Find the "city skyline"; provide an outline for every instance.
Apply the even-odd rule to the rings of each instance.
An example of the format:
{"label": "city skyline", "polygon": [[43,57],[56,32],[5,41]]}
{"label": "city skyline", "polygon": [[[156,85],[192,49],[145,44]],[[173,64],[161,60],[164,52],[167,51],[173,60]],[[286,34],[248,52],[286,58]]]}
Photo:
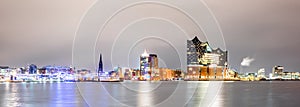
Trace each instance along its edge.
{"label": "city skyline", "polygon": [[300,65],[300,1],[294,0],[189,0],[60,0],[0,0],[0,88],[0,107],[30,106],[102,107],[117,107],[122,106],[145,107],[237,107],[244,106],[271,107],[275,106],[284,107],[294,107],[299,105]]}
{"label": "city skyline", "polygon": [[[296,48],[300,42],[298,38],[300,33],[298,30],[300,24],[298,10],[299,1],[244,1],[244,2],[233,0],[235,4],[231,4],[232,2],[209,1],[205,1],[219,23],[223,33],[228,53],[230,67],[245,72],[255,72],[264,67],[269,74],[273,66],[278,65],[285,66],[286,71],[294,71],[298,72],[300,69],[298,65],[300,62],[299,58],[300,50]],[[67,5],[71,2],[52,4],[47,3],[38,5],[27,2],[16,4],[11,1],[1,1],[1,7],[6,9],[1,9],[2,18],[1,23],[1,35],[0,46],[1,50],[0,65],[6,65],[14,67],[19,67],[26,66],[30,64],[37,64],[38,66],[53,65],[63,65],[70,66],[72,63],[72,44],[77,26],[80,22],[80,18],[94,1],[89,1],[83,2],[77,1]],[[242,60],[247,57],[254,58],[254,60],[249,66],[241,67]],[[152,52],[162,54],[158,56],[163,56],[169,51],[163,52],[160,50],[149,50]],[[104,65],[109,64],[107,57],[103,53],[104,61]],[[175,68],[181,65],[167,63],[171,68]],[[167,61],[171,58],[160,57]],[[112,68],[104,66],[106,71]],[[204,37],[200,37],[202,41],[206,41]],[[160,35],[151,35],[153,36],[164,37]],[[190,39],[198,33],[191,35]],[[135,50],[140,54],[140,50],[144,49]],[[134,58],[140,57],[133,54]],[[96,63],[99,57],[95,57]],[[168,46],[168,43],[161,46]],[[252,10],[255,5],[256,10]],[[100,55],[96,51],[96,56]],[[184,41],[181,45],[185,46]],[[134,60],[130,63],[136,63]],[[202,36],[199,32],[199,36]],[[156,40],[150,40],[155,42]]]}

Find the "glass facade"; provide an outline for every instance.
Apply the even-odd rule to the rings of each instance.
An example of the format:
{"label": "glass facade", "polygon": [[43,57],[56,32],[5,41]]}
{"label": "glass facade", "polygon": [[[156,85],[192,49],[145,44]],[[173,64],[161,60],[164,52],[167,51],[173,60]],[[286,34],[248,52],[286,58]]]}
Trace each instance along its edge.
{"label": "glass facade", "polygon": [[196,36],[191,40],[187,40],[187,65],[202,65],[207,66],[213,64],[217,65],[218,66],[225,66],[227,62],[227,57],[228,51],[224,51],[219,48],[215,49],[213,49],[210,47],[208,42],[201,42]]}
{"label": "glass facade", "polygon": [[141,72],[140,70],[141,74],[140,72],[141,76],[142,76],[146,79],[150,79],[150,77],[159,75],[158,68],[158,59],[156,54],[149,54],[145,51],[140,57],[140,68]]}
{"label": "glass facade", "polygon": [[187,40],[187,74],[188,72],[187,77],[189,80],[199,80],[216,79],[220,79],[224,78],[224,75],[226,77],[227,57],[228,52],[224,51],[219,48],[215,49],[211,48],[208,42],[201,42],[196,36],[191,40]]}

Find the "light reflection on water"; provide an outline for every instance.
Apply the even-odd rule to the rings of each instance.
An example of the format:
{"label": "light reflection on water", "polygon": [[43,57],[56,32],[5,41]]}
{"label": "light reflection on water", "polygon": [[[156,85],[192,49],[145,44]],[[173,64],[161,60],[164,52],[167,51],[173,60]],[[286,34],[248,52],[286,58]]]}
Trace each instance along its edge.
{"label": "light reflection on water", "polygon": [[30,106],[54,106],[58,107],[63,106],[61,107],[72,106],[86,106],[86,104],[81,98],[79,92],[78,92],[75,84],[55,83],[25,83],[27,84],[21,83],[3,83],[5,84],[0,84],[0,105],[1,107]]}
{"label": "light reflection on water", "polygon": [[232,107],[248,106],[257,107],[292,107],[299,106],[300,102],[298,100],[300,97],[300,93],[298,92],[300,89],[300,81],[256,81],[254,82],[239,82],[227,83],[223,83],[222,87],[220,91],[218,94],[214,104],[215,106]]}
{"label": "light reflection on water", "polygon": [[[300,97],[299,88],[300,90],[300,81],[275,81],[271,82],[267,81],[255,82],[223,82],[218,93],[212,94],[208,94],[208,90],[213,93],[216,84],[210,84],[210,82],[186,82],[160,82],[155,83],[147,82],[149,83],[141,82],[133,82],[125,83],[126,85],[135,90],[131,90],[118,83],[43,83],[0,83],[0,107],[25,106],[60,106],[65,107],[72,106],[70,107],[99,106],[103,107],[118,106],[184,106],[193,107],[209,105],[219,107],[229,107],[252,106],[298,106],[300,103],[298,100]],[[154,90],[145,92],[137,90],[141,89],[152,89],[158,85],[159,84],[161,85]],[[176,102],[180,102],[179,99],[186,103],[177,104]],[[188,96],[193,93],[193,98]],[[196,87],[196,92],[192,91]],[[181,83],[181,87],[177,85]]]}
{"label": "light reflection on water", "polygon": [[[142,92],[138,92],[138,95],[136,100],[138,101],[137,104],[138,102],[137,106],[149,106],[153,105],[154,101],[153,103],[153,98],[154,98],[150,92],[148,91],[144,92],[146,91],[140,91]],[[143,85],[139,84],[138,87],[139,88],[144,89],[142,90],[149,88],[147,89],[151,89],[154,88],[150,86],[152,85],[146,84],[148,85]]]}
{"label": "light reflection on water", "polygon": [[22,106],[22,103],[18,103],[20,102],[20,97],[21,99],[20,94],[22,93],[20,93],[18,88],[20,88],[15,85],[17,84],[12,84],[12,85],[11,87],[7,86],[6,85],[6,90],[7,88],[10,92],[11,93],[6,93],[8,97],[5,98],[5,101],[9,101],[10,102],[5,105],[8,106],[15,106],[13,107],[18,106]]}

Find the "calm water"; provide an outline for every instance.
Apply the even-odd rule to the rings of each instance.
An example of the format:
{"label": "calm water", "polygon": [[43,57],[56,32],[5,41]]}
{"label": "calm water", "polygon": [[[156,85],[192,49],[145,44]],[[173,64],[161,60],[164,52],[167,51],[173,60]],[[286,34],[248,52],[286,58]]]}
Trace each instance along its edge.
{"label": "calm water", "polygon": [[0,106],[3,107],[10,106],[8,107],[17,106],[35,106],[39,107],[46,106],[61,106],[66,107],[70,106],[72,107],[76,106],[80,107],[97,106],[97,107],[116,106],[179,106],[177,107],[186,106],[190,107],[199,106],[211,106],[234,107],[239,107],[243,106],[250,107],[266,107],[290,107],[299,106],[300,102],[299,100],[300,96],[300,81],[277,81],[269,82],[271,81],[251,82],[210,82],[206,81],[192,82],[187,82],[183,81],[177,82],[147,82],[149,81],[137,82],[128,81],[121,83],[99,83],[95,82],[77,83],[0,83]]}

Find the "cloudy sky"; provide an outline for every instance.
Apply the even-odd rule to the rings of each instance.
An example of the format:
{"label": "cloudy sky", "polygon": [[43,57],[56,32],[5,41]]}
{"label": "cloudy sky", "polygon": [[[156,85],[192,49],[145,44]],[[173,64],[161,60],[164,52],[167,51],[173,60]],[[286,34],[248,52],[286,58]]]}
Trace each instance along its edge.
{"label": "cloudy sky", "polygon": [[[298,46],[300,42],[300,1],[294,0],[228,0],[224,1],[216,0],[203,0],[214,15],[220,26],[226,44],[226,48],[229,52],[229,63],[232,68],[246,72],[253,72],[265,67],[268,73],[274,65],[283,65],[287,71],[300,71],[300,50]],[[0,0],[0,9],[0,65],[7,65],[13,67],[21,67],[33,63],[39,66],[50,65],[72,65],[72,55],[73,41],[83,18],[95,2],[95,0],[28,0],[24,1],[14,0]],[[177,55],[168,54],[176,51],[173,46],[181,46],[185,47],[185,43],[169,43],[160,38],[159,34],[159,30],[167,27],[170,31],[164,30],[160,31],[165,33],[166,38],[168,34],[172,35],[177,34],[179,35],[183,32],[177,32],[176,27],[161,20],[152,19],[142,23],[138,23],[125,29],[122,33],[116,32],[119,35],[118,44],[114,44],[115,48],[105,47],[106,41],[110,41],[111,37],[102,37],[97,39],[95,49],[105,53],[106,48],[113,54],[111,58],[104,57],[105,62],[111,63],[105,60],[110,60],[116,64],[110,65],[105,69],[110,69],[115,65],[123,65],[122,61],[118,62],[118,57],[122,57],[122,55],[113,55],[122,52],[122,47],[120,43],[131,43],[136,45],[130,47],[131,51],[128,52],[130,67],[136,67],[138,59],[135,56],[142,52],[144,46],[151,47],[162,47],[160,51],[158,48],[148,50],[158,54],[163,61],[159,62],[161,66],[168,66],[172,68],[179,68],[180,64],[169,62],[179,61],[179,59],[172,60],[170,57],[182,57]],[[178,16],[173,20],[179,20],[177,24],[184,28],[188,34],[199,34],[199,38],[206,40],[203,36],[200,31],[193,30],[193,24],[182,17]],[[118,24],[128,20],[115,18],[114,17],[102,34],[113,35],[114,29],[121,29]],[[177,15],[176,11],[162,7],[152,7],[149,5],[144,8],[155,8],[148,10],[154,14],[166,11],[173,13],[174,17]],[[124,35],[144,34],[146,31],[151,37],[145,40],[126,41],[126,38],[136,38]],[[255,59],[249,66],[240,67],[240,65],[244,57],[249,57]],[[119,17],[138,17],[138,15],[134,14],[135,10],[128,9],[125,11],[132,14],[121,13]],[[149,27],[161,26],[162,28],[157,27],[158,30],[149,30],[145,25]],[[112,1],[108,6],[115,7]],[[174,37],[176,39],[186,41],[185,39]],[[143,7],[136,7],[134,8],[142,8],[138,11],[142,12]],[[193,11],[197,12],[197,6]],[[144,12],[146,16],[150,12]],[[162,14],[161,17],[168,18]],[[101,53],[96,50],[96,54]]]}

